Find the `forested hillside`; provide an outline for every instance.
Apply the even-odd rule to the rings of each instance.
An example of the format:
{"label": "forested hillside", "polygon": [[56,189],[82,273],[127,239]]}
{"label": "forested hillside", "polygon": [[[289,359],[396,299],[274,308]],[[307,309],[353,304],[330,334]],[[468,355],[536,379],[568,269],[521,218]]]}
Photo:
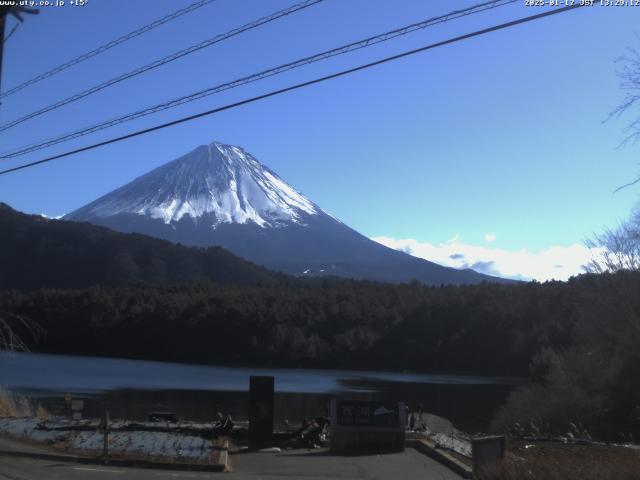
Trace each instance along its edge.
{"label": "forested hillside", "polygon": [[12,288],[27,289],[44,287],[75,288],[97,285],[119,285],[137,281],[157,283],[173,283],[204,279],[222,283],[247,284],[275,284],[288,277],[250,263],[219,247],[201,248],[189,248],[138,234],[124,234],[88,224],[53,220],[34,215],[28,215],[15,211],[5,204],[0,204],[0,288]]}
{"label": "forested hillside", "polygon": [[203,282],[179,286],[154,286],[140,283],[121,287],[96,287],[79,290],[40,290],[29,293],[0,291],[0,306],[3,310],[26,316],[41,324],[47,333],[33,349],[52,352],[121,356],[170,360],[225,363],[260,363],[469,372],[514,375],[527,374],[533,356],[551,347],[559,352],[585,342],[601,343],[625,333],[631,326],[628,316],[631,304],[620,296],[640,289],[640,274],[621,273],[614,275],[585,275],[565,283],[558,282],[505,285],[486,284],[462,287],[426,287],[417,283],[396,285],[326,279],[319,286],[232,286]]}

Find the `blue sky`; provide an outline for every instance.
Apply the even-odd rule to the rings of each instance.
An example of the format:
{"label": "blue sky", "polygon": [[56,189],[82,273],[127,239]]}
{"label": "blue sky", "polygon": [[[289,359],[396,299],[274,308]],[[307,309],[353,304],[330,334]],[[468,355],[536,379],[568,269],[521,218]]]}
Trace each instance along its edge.
{"label": "blue sky", "polygon": [[[486,271],[527,278],[550,279],[549,268],[577,262],[574,248],[592,233],[625,218],[636,199],[637,188],[613,194],[614,188],[634,178],[638,170],[638,147],[616,148],[623,137],[624,118],[602,123],[622,98],[613,62],[629,46],[640,46],[637,34],[640,7],[595,7],[573,11],[444,47],[346,77],[32,169],[0,177],[0,200],[22,211],[53,216],[69,212],[201,144],[216,140],[244,147],[316,203],[362,233],[392,246],[454,266],[494,262]],[[466,1],[329,0],[199,52],[0,134],[0,151],[8,150],[387,30],[478,3]],[[278,0],[220,0],[2,101],[0,122],[4,123],[163,56],[295,3]],[[4,90],[189,3],[177,0],[89,1],[85,7],[43,7],[40,16],[29,17],[6,44],[2,83]],[[523,6],[525,1],[410,34],[403,38],[218,95],[2,164],[11,166],[237,100],[518,17],[541,12],[541,8]],[[536,263],[549,256],[547,273],[534,272]],[[448,257],[464,252],[464,263]],[[518,259],[525,252],[530,263]]]}

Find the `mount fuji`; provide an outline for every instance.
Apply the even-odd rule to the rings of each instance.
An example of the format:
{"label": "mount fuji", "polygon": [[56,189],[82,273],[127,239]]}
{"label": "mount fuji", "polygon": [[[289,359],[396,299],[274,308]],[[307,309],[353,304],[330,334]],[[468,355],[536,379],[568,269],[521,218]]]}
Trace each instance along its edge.
{"label": "mount fuji", "polygon": [[137,232],[191,246],[205,246],[219,245],[248,260],[271,269],[299,276],[335,275],[350,278],[397,282],[417,280],[426,284],[465,284],[485,281],[502,282],[506,280],[478,273],[470,269],[460,270],[441,266],[383,246],[358,233],[323,210],[240,147],[215,142],[209,145],[200,146],[188,154],[155,169],[112,192],[65,216],[64,220],[89,222],[123,232]]}

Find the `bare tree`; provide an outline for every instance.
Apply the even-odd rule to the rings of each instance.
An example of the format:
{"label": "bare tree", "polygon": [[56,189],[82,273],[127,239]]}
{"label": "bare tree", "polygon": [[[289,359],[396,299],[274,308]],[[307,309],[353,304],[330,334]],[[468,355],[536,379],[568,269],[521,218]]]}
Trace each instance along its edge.
{"label": "bare tree", "polygon": [[[628,47],[626,53],[616,59],[617,71],[617,75],[620,81],[619,87],[624,92],[624,96],[623,100],[617,108],[609,115],[609,119],[631,113],[632,117],[628,123],[624,130],[625,136],[620,145],[634,144],[640,137],[640,112],[635,112],[640,106],[640,52],[636,49],[632,47]],[[640,175],[635,180],[618,188],[617,190],[636,184],[640,181]]]}
{"label": "bare tree", "polygon": [[[615,60],[617,67],[617,75],[620,80],[619,88],[624,92],[624,97],[622,102],[610,115],[610,117],[617,117],[629,112],[640,105],[640,52],[634,48],[628,47],[626,53]],[[630,121],[625,129],[627,135],[622,143],[635,142],[640,136],[640,117],[637,116]]]}
{"label": "bare tree", "polygon": [[621,223],[616,227],[595,235],[584,243],[594,252],[586,271],[594,273],[614,272],[624,270],[640,271],[640,207],[636,207],[629,219]]}
{"label": "bare tree", "polygon": [[29,351],[28,345],[21,336],[16,333],[17,329],[27,335],[31,336],[35,341],[44,331],[40,325],[34,321],[25,317],[0,310],[0,351]]}
{"label": "bare tree", "polygon": [[[640,271],[640,202],[632,213],[629,219],[621,223],[615,228],[606,229],[602,234],[596,234],[585,242],[586,246],[591,248],[593,253],[592,258],[586,270],[593,273],[614,272],[622,270]],[[625,54],[616,59],[617,75],[620,81],[619,87],[624,93],[623,100],[614,111],[610,113],[609,119],[631,113],[631,118],[624,130],[625,136],[620,146],[633,144],[640,139],[640,112],[636,111],[640,105],[640,52],[632,47],[628,47]],[[616,192],[627,187],[640,183],[640,174],[635,180],[617,188]]]}

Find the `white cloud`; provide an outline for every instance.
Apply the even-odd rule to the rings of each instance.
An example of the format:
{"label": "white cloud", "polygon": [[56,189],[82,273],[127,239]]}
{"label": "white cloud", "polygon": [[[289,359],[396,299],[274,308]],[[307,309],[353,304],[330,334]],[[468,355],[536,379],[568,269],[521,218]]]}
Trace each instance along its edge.
{"label": "white cloud", "polygon": [[484,236],[485,241],[490,243],[496,240],[496,235],[492,233],[486,233]]}
{"label": "white cloud", "polygon": [[417,257],[426,259],[442,265],[457,268],[471,268],[482,273],[514,279],[543,281],[550,280],[565,280],[574,275],[584,273],[584,266],[589,263],[590,259],[601,254],[601,248],[590,249],[578,243],[566,246],[552,246],[543,250],[533,252],[525,249],[515,250],[509,250],[472,245],[459,242],[459,235],[452,240],[440,244],[422,243],[412,239],[396,239],[382,236],[371,239],[391,248],[403,251]]}
{"label": "white cloud", "polygon": [[41,216],[48,219],[54,219],[58,220],[62,218],[65,214],[60,215],[56,216],[48,216],[47,214],[41,213],[40,216]]}

